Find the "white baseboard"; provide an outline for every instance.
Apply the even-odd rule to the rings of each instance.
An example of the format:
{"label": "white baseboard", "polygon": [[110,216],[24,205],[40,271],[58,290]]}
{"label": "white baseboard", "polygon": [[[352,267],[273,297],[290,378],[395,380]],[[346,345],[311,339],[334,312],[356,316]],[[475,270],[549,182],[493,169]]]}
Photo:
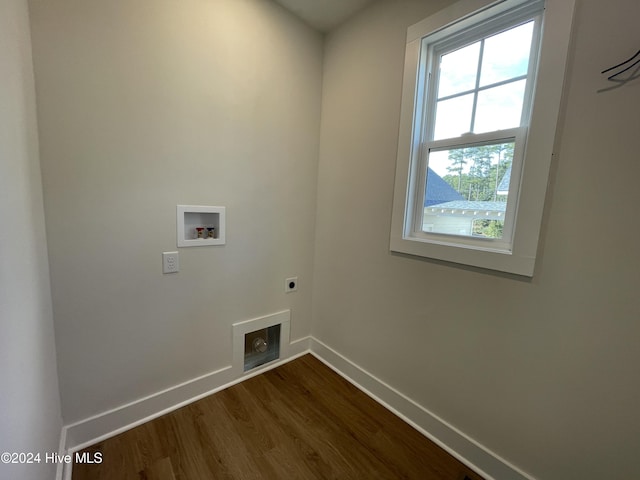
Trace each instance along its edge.
{"label": "white baseboard", "polygon": [[[255,369],[249,373],[238,376],[231,365],[106,412],[63,427],[60,444],[60,454],[70,454],[111,437],[259,374],[293,360],[307,353],[311,353],[333,370],[365,393],[401,418],[455,457],[488,480],[534,480],[533,478],[490,451],[412,400],[377,378],[322,342],[312,337],[305,337],[289,343],[288,356]],[[58,468],[56,480],[71,480],[71,465],[63,465]]]}
{"label": "white baseboard", "polygon": [[463,463],[481,475],[487,480],[535,480],[531,477],[470,438],[460,431],[384,382],[369,373],[342,355],[320,341],[311,337],[311,353],[333,370],[379,403],[411,425],[431,440]]}

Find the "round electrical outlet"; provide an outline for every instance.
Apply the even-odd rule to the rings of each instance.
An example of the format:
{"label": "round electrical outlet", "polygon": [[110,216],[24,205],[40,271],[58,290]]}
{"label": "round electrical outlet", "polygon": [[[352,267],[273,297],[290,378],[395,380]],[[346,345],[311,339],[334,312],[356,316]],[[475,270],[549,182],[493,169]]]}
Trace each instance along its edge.
{"label": "round electrical outlet", "polygon": [[297,291],[298,282],[298,278],[296,277],[290,277],[292,278],[287,278],[285,281],[285,293],[293,292]]}

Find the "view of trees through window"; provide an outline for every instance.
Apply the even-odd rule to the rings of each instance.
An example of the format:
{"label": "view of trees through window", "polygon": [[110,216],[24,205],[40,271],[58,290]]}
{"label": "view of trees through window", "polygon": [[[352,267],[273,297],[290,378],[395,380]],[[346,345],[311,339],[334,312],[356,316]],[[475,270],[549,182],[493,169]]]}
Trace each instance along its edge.
{"label": "view of trees through window", "polygon": [[502,238],[504,223],[504,221],[498,220],[483,219],[479,220],[474,220],[473,225],[473,236],[480,236],[490,238]]}
{"label": "view of trees through window", "polygon": [[[513,156],[515,143],[512,141],[492,144],[432,151],[429,155],[429,167],[448,185],[440,190],[441,202],[428,202],[432,210],[437,212],[440,217],[444,215],[450,218],[446,224],[449,228],[453,223],[453,217],[459,218],[456,228],[461,234],[490,238],[502,238]],[[434,221],[436,226],[434,231],[438,231],[438,222],[431,218],[424,221],[431,225]],[[430,196],[430,189],[428,184],[426,196]]]}
{"label": "view of trees through window", "polygon": [[499,186],[512,162],[514,143],[504,143],[502,144],[471,147],[452,150],[448,150],[446,172],[442,178],[462,196],[466,201],[497,201],[506,202],[506,193],[500,194]]}

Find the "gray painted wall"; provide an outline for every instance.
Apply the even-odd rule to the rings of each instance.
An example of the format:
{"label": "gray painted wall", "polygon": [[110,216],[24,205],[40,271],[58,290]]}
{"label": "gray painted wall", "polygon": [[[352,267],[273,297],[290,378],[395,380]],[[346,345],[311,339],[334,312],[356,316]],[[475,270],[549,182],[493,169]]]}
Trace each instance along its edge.
{"label": "gray painted wall", "polygon": [[636,140],[640,127],[640,79],[605,94],[596,91],[609,85],[599,72],[633,54],[638,50],[637,21],[640,5],[636,0],[579,0],[567,101],[541,243],[542,247],[534,278],[529,281],[483,271],[390,254],[388,246],[406,28],[448,2],[379,2],[328,36],[325,47],[312,335],[538,479],[622,479],[637,476],[637,455],[640,450],[640,385],[636,379],[640,356],[640,316],[638,234],[637,210],[639,168]]}
{"label": "gray painted wall", "polygon": [[[312,271],[320,114],[322,37],[276,4],[259,0],[180,1],[154,0],[129,1],[32,0],[31,11],[41,142],[41,155],[53,293],[63,417],[68,424],[232,364],[231,324],[291,307],[291,339],[306,337],[310,332]],[[176,250],[176,204],[227,206],[226,246],[180,249],[180,273],[163,276],[161,252]],[[294,294],[284,294],[284,280],[291,276],[299,276],[299,290]]]}
{"label": "gray painted wall", "polygon": [[38,140],[27,0],[1,0],[0,5],[0,168],[0,314],[0,376],[2,383],[0,390],[0,452],[41,452],[41,464],[0,464],[0,478],[53,478],[57,465],[45,463],[45,452],[58,452],[61,423],[46,242],[40,167],[38,159]]}

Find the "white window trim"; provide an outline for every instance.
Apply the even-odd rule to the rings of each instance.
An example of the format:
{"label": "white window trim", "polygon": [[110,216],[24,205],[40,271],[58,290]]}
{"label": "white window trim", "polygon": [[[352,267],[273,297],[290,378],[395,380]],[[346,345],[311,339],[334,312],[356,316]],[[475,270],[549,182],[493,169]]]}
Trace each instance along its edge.
{"label": "white window trim", "polygon": [[528,0],[462,0],[408,28],[405,63],[390,244],[392,251],[533,277],[546,192],[560,108],[575,5],[575,0],[546,0],[543,18],[543,30],[535,92],[524,155],[524,161],[511,249],[485,247],[454,237],[440,241],[414,234],[412,220],[415,216],[417,188],[416,180],[411,181],[411,162],[419,155],[422,136],[414,134],[420,108],[415,107],[423,102],[418,89],[421,39],[454,24],[468,26]]}

